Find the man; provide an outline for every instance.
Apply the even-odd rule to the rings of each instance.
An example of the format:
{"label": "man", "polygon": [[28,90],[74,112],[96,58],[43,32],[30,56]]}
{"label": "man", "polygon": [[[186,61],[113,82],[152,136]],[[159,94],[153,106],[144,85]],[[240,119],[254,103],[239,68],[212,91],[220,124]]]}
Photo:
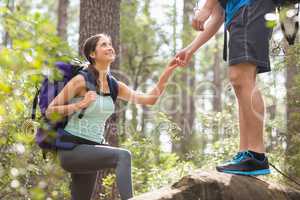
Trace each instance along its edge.
{"label": "man", "polygon": [[249,175],[262,175],[270,173],[268,161],[265,151],[263,140],[264,114],[264,103],[260,92],[256,86],[256,74],[270,71],[269,51],[269,40],[273,30],[266,27],[264,18],[265,14],[274,11],[275,6],[272,0],[230,0],[226,1],[222,0],[206,0],[204,6],[195,10],[195,17],[192,24],[194,29],[200,31],[194,40],[186,47],[175,55],[180,59],[182,65],[186,65],[189,61],[196,50],[200,48],[205,43],[217,32],[225,20],[225,26],[229,33],[229,66],[228,71],[229,79],[234,89],[237,98],[239,115],[240,142],[239,151],[230,162],[224,164],[216,167],[218,171],[226,173]]}

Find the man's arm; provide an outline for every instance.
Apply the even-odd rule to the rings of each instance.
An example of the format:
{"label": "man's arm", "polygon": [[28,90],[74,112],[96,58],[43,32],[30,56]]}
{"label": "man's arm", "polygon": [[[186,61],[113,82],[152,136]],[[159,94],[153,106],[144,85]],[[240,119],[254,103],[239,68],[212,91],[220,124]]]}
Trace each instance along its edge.
{"label": "man's arm", "polygon": [[193,28],[198,31],[203,31],[204,29],[204,25],[207,20],[211,15],[213,11],[213,10],[218,3],[218,0],[206,0],[204,5],[201,7],[199,7],[199,0],[197,5],[194,9],[194,17],[192,23]]}
{"label": "man's arm", "polygon": [[181,64],[185,65],[188,63],[194,53],[213,36],[217,32],[224,21],[224,11],[222,7],[221,7],[219,3],[217,3],[217,4],[214,8],[210,19],[209,20],[206,24],[204,31],[199,32],[199,33],[193,41],[186,47],[176,54],[176,57],[178,57],[184,62]]}
{"label": "man's arm", "polygon": [[203,7],[208,9],[213,10],[214,8],[218,2],[218,0],[206,0],[206,2]]}
{"label": "man's arm", "polygon": [[200,32],[198,35],[187,48],[193,53],[204,44],[217,32],[224,21],[224,12],[222,8],[218,3],[213,10],[211,17],[207,23],[205,27],[204,31]]}

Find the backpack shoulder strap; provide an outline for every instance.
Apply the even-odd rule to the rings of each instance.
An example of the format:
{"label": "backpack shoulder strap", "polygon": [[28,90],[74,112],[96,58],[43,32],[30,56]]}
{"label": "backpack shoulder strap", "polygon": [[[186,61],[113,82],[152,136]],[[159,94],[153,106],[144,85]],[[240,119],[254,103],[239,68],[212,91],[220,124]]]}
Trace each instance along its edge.
{"label": "backpack shoulder strap", "polygon": [[108,74],[107,79],[110,92],[110,95],[114,102],[116,102],[118,96],[119,88],[118,82],[116,78],[114,77],[109,73]]}
{"label": "backpack shoulder strap", "polygon": [[38,89],[35,96],[33,101],[32,110],[31,119],[34,120],[35,120],[36,116],[36,110],[38,102],[39,92],[40,94],[40,89]]}
{"label": "backpack shoulder strap", "polygon": [[96,91],[96,80],[92,72],[91,73],[89,69],[85,69],[80,71],[79,70],[79,74],[80,74],[84,77],[86,85],[87,90],[90,91]]}
{"label": "backpack shoulder strap", "polygon": [[[87,69],[79,71],[79,75],[80,74],[84,77],[86,85],[87,90],[90,91],[96,91],[96,80],[93,74],[94,73],[91,73],[89,69]],[[84,115],[86,108],[84,108],[84,110],[83,108],[78,116],[79,119],[81,119]]]}

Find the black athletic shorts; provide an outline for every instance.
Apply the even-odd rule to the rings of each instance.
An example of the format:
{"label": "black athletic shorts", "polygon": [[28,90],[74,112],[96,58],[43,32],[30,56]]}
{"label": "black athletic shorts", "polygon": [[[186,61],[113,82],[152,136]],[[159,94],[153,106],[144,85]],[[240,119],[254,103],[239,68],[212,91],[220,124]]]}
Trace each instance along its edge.
{"label": "black athletic shorts", "polygon": [[270,66],[269,51],[269,43],[272,33],[272,29],[266,27],[266,21],[264,17],[266,13],[274,12],[275,6],[272,0],[254,0],[250,5],[242,7],[236,14],[233,19],[228,26],[229,36],[229,65],[233,65],[247,62],[255,64],[257,67],[257,73],[267,72],[271,70]]}

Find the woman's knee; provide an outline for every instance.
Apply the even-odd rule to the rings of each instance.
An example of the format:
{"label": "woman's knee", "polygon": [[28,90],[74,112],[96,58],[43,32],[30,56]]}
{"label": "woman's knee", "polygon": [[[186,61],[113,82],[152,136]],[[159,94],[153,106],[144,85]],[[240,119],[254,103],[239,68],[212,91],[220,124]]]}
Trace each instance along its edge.
{"label": "woman's knee", "polygon": [[70,159],[68,157],[65,152],[61,151],[59,153],[58,151],[60,165],[63,169],[69,172],[73,171],[72,170],[72,163],[70,163]]}
{"label": "woman's knee", "polygon": [[119,160],[123,161],[127,161],[131,162],[131,152],[125,149],[121,149],[123,150],[120,150],[119,155]]}
{"label": "woman's knee", "polygon": [[[58,153],[60,165],[63,169],[69,172],[74,173],[81,172],[81,170],[85,168],[85,163],[81,160],[85,159],[85,157],[78,154],[75,149],[71,150],[59,150]],[[82,152],[81,155],[83,155]]]}

